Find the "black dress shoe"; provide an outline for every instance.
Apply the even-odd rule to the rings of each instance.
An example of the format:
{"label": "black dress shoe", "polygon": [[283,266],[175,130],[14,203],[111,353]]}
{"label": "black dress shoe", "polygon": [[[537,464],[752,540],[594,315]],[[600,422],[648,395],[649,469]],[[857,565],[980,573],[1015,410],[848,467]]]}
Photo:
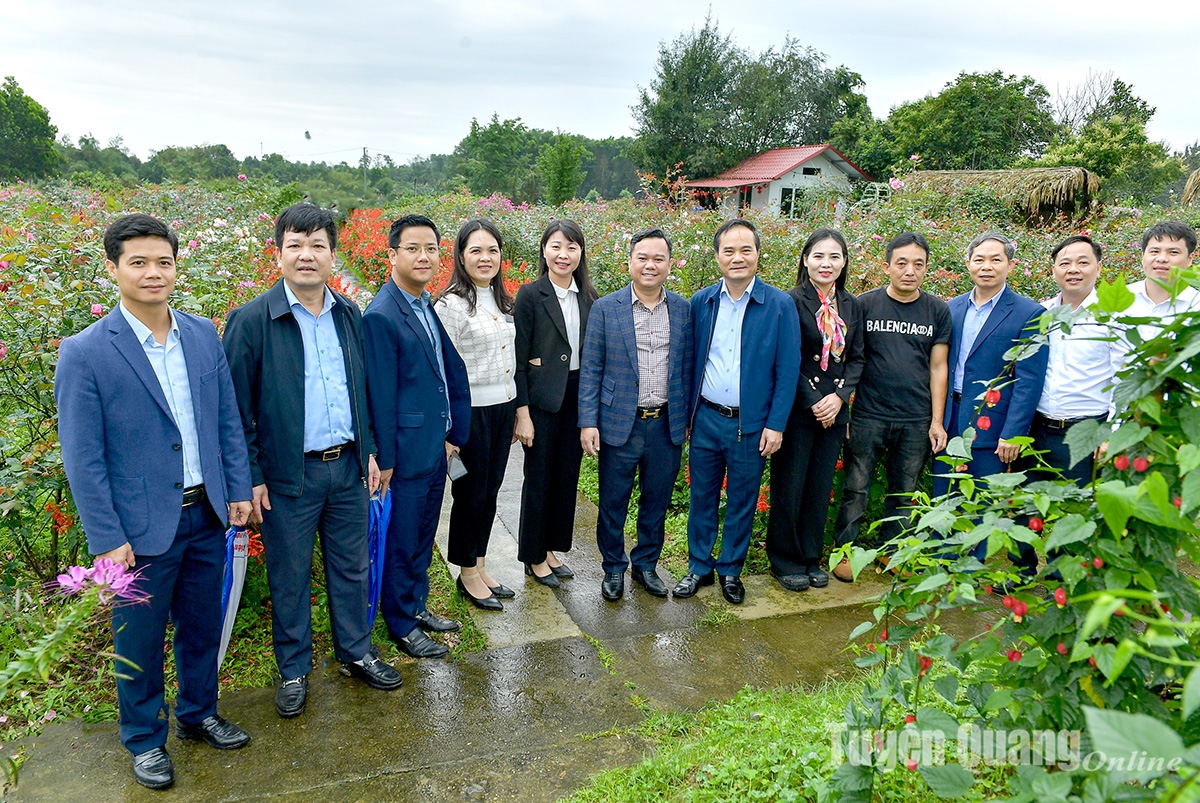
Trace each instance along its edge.
{"label": "black dress shoe", "polygon": [[451,632],[459,630],[461,625],[455,621],[439,617],[430,613],[429,611],[425,610],[416,615],[419,627],[423,630],[430,632]]}
{"label": "black dress shoe", "polygon": [[551,570],[554,576],[563,579],[569,579],[575,576],[574,572],[565,564],[561,564],[558,566],[552,566]]}
{"label": "black dress shoe", "polygon": [[132,756],[132,768],[135,779],[140,785],[153,789],[164,789],[173,785],[174,779],[173,764],[165,748],[160,746],[136,755]]}
{"label": "black dress shoe", "polygon": [[602,594],[604,599],[608,601],[616,601],[621,599],[624,594],[624,572],[606,572],[602,584]]}
{"label": "black dress shoe", "polygon": [[675,587],[673,591],[673,595],[678,598],[686,598],[694,596],[699,587],[711,585],[714,583],[714,573],[711,571],[703,575],[698,575],[689,572],[679,582]]}
{"label": "black dress shoe", "polygon": [[414,658],[438,658],[447,655],[449,651],[447,647],[433,640],[418,628],[413,629],[407,636],[398,638],[393,635],[393,639],[401,651]]}
{"label": "black dress shoe", "polygon": [[399,688],[402,684],[402,677],[399,671],[379,658],[373,646],[360,662],[347,662],[341,664],[341,672],[345,675],[359,678],[372,688],[387,691]]}
{"label": "black dress shoe", "polygon": [[[810,576],[806,573],[782,575],[771,569],[770,573],[786,591],[801,592],[808,590],[810,586]],[[826,583],[828,582],[828,578],[826,578]]]}
{"label": "black dress shoe", "polygon": [[732,604],[743,604],[745,597],[745,590],[739,576],[721,576],[721,586],[722,594],[726,600]]}
{"label": "black dress shoe", "polygon": [[819,567],[808,571],[807,576],[809,584],[812,588],[823,588],[829,585],[829,574]]}
{"label": "black dress shoe", "polygon": [[278,715],[283,718],[292,718],[300,715],[306,709],[307,685],[307,675],[292,679],[282,681],[277,689],[275,700],[275,705]]}
{"label": "black dress shoe", "polygon": [[195,725],[188,725],[177,721],[176,736],[182,740],[202,740],[212,747],[224,750],[240,749],[250,742],[251,738],[249,734],[237,725],[226,720],[215,713]]}
{"label": "black dress shoe", "polygon": [[646,592],[656,597],[667,597],[668,590],[654,570],[638,570],[634,569],[631,573],[633,580],[644,588]]}
{"label": "black dress shoe", "polygon": [[484,598],[477,598],[471,594],[465,586],[460,577],[456,581],[457,589],[461,596],[480,609],[494,611],[503,611],[503,605],[493,593]]}
{"label": "black dress shoe", "polygon": [[493,595],[499,599],[510,599],[515,598],[515,591],[501,584],[495,587],[489,587]]}
{"label": "black dress shoe", "polygon": [[533,578],[539,583],[548,587],[557,588],[561,586],[558,578],[552,569],[551,574],[544,576],[539,576],[534,573],[530,564],[526,563],[524,566],[525,574]]}

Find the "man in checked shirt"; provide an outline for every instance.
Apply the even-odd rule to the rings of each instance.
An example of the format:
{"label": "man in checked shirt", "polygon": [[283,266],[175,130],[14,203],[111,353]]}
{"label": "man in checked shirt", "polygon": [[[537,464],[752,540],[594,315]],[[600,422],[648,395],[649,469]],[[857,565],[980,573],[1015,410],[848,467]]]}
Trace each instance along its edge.
{"label": "man in checked shirt", "polygon": [[[628,263],[632,284],[600,299],[592,307],[582,352],[579,388],[579,423],[583,448],[592,456],[599,454],[599,513],[596,535],[603,562],[602,596],[612,602],[624,596],[624,571],[631,561],[633,579],[653,596],[666,597],[668,591],[655,570],[664,543],[666,511],[679,468],[689,413],[688,400],[692,369],[691,308],[684,298],[663,288],[671,269],[672,246],[668,235],[659,228],[639,230],[631,239]],[[624,527],[635,476],[640,469],[641,479],[636,548],[625,558]]]}

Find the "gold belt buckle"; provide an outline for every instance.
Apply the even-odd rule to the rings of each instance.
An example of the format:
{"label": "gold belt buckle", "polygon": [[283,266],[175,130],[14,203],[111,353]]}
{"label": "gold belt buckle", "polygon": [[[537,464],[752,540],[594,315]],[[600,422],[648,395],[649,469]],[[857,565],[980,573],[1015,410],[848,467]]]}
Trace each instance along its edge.
{"label": "gold belt buckle", "polygon": [[344,447],[345,446],[336,446],[326,450],[322,454],[322,461],[327,462],[337,460],[340,456]]}
{"label": "gold belt buckle", "polygon": [[644,408],[641,411],[641,417],[643,420],[648,419],[657,419],[660,415],[662,407],[650,409]]}

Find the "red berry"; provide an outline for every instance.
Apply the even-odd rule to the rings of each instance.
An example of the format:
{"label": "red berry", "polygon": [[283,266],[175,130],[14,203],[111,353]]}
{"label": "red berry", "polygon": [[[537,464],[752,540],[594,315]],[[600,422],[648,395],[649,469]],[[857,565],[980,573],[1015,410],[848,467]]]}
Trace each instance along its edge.
{"label": "red berry", "polygon": [[1015,662],[1020,661],[1023,656],[1020,650],[1012,649],[1007,652],[1007,657],[1010,662]]}
{"label": "red berry", "polygon": [[924,674],[932,667],[932,659],[927,656],[919,656],[919,660],[920,674]]}
{"label": "red berry", "polygon": [[1001,391],[998,389],[989,389],[985,395],[985,401],[988,406],[995,406],[999,401],[1001,397]]}
{"label": "red berry", "polygon": [[992,594],[995,588],[989,584],[984,586],[984,592],[987,594]]}
{"label": "red berry", "polygon": [[1150,463],[1145,457],[1138,457],[1133,460],[1133,467],[1136,472],[1145,472],[1149,467]]}
{"label": "red berry", "polygon": [[1130,458],[1123,454],[1116,457],[1113,462],[1116,469],[1123,471],[1129,468],[1130,462]]}
{"label": "red berry", "polygon": [[1126,612],[1123,606],[1114,611],[1114,615],[1119,616],[1124,616]]}
{"label": "red berry", "polygon": [[1097,556],[1093,558],[1092,562],[1093,568],[1099,569],[1104,566],[1104,562],[1102,558]]}
{"label": "red berry", "polygon": [[1067,601],[1067,594],[1065,588],[1060,587],[1054,590],[1054,598],[1056,605],[1060,608],[1064,607]]}
{"label": "red berry", "polygon": [[985,415],[981,415],[977,420],[977,425],[979,429],[984,431],[989,430],[991,426],[991,422],[990,417]]}
{"label": "red berry", "polygon": [[1088,662],[1089,663],[1091,667],[1096,668],[1097,665],[1094,657],[1089,657]]}
{"label": "red berry", "polygon": [[918,767],[918,763],[916,759],[909,758],[906,763],[908,770],[912,771],[916,771]]}
{"label": "red berry", "polygon": [[885,629],[880,632],[879,641],[886,643],[888,636],[888,631]]}
{"label": "red berry", "polygon": [[1016,600],[1011,608],[1016,616],[1024,616],[1028,611],[1028,605],[1024,601]]}
{"label": "red berry", "polygon": [[1007,608],[1012,609],[1017,599],[1011,595],[1007,595],[1002,599],[1002,604]]}
{"label": "red berry", "polygon": [[871,642],[866,645],[866,649],[871,652],[876,652],[877,648],[875,643]]}
{"label": "red berry", "polygon": [[1065,643],[1059,642],[1056,648],[1059,654],[1064,655],[1068,654],[1068,649]]}
{"label": "red berry", "polygon": [[1044,520],[1039,517],[1030,517],[1027,527],[1035,532],[1041,532],[1044,527]]}
{"label": "red berry", "polygon": [[1182,501],[1181,497],[1176,497],[1172,498],[1172,503],[1177,509],[1181,509]]}
{"label": "red berry", "polygon": [[1167,603],[1163,602],[1164,603],[1160,603],[1161,608],[1164,614],[1169,612],[1170,609]]}
{"label": "red berry", "polygon": [[915,723],[916,719],[915,714],[910,713],[905,716],[905,723],[910,724]]}
{"label": "red berry", "polygon": [[955,467],[955,473],[966,473],[968,466],[965,464],[960,464]]}

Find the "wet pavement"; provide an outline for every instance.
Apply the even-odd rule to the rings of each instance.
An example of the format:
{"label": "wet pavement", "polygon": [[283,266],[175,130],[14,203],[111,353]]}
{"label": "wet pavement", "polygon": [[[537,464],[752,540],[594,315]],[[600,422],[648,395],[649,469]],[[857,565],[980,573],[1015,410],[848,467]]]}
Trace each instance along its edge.
{"label": "wet pavement", "polygon": [[[843,650],[848,633],[870,613],[862,604],[883,589],[877,577],[793,595],[764,577],[746,577],[747,603],[728,607],[713,586],[686,600],[658,600],[627,580],[624,601],[609,604],[600,597],[601,566],[594,539],[595,508],[580,497],[574,550],[564,557],[577,575],[555,591],[526,578],[515,556],[522,458],[517,448],[510,464],[489,549],[489,573],[518,592],[500,614],[474,610],[475,621],[488,634],[490,649],[461,659],[403,663],[404,687],[383,693],[341,676],[330,661],[310,675],[309,710],[295,720],[281,720],[274,712],[272,688],[222,694],[220,712],[252,733],[253,742],[243,750],[226,752],[169,738],[177,779],[170,796],[175,801],[321,800],[326,801],[552,801],[571,793],[599,770],[636,763],[649,753],[649,745],[625,730],[643,720],[642,704],[665,710],[693,709],[731,696],[746,685],[761,687],[814,682],[851,671]],[[87,725],[77,722],[52,725],[24,745],[28,756],[12,801],[86,800],[93,803],[166,799],[133,783],[128,754],[119,744],[115,724]],[[737,618],[715,628],[696,624],[716,607],[730,610]],[[438,541],[444,550],[448,497]]]}

